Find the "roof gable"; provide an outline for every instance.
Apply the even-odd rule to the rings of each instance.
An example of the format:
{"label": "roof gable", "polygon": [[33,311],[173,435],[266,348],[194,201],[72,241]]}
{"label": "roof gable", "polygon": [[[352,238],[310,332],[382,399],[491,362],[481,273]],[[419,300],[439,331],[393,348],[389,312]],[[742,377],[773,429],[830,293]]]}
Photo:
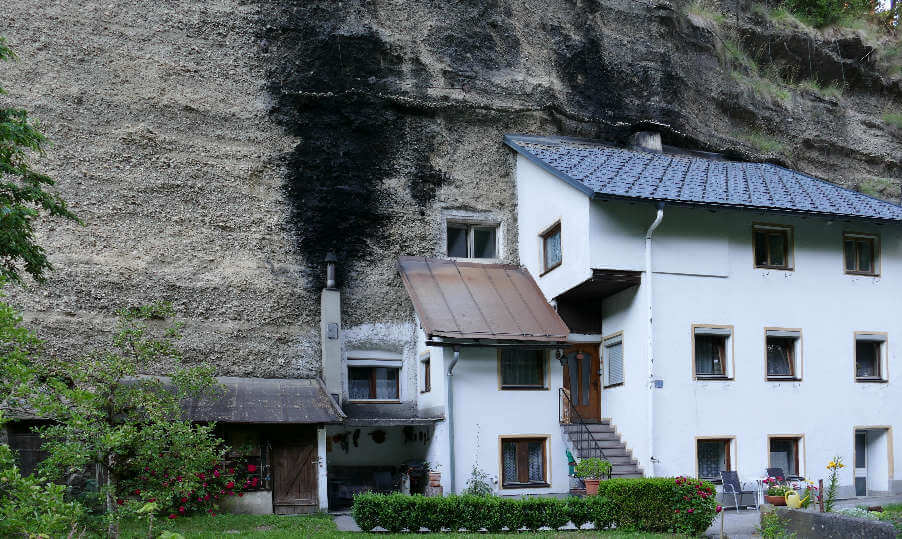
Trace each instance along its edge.
{"label": "roof gable", "polygon": [[731,207],[795,213],[825,215],[888,221],[902,221],[902,207],[828,182],[808,175],[772,164],[726,161],[696,156],[667,154],[610,147],[595,141],[558,137],[540,137],[520,135],[506,135],[505,143],[535,164],[591,196],[599,198],[643,199],[683,204]]}

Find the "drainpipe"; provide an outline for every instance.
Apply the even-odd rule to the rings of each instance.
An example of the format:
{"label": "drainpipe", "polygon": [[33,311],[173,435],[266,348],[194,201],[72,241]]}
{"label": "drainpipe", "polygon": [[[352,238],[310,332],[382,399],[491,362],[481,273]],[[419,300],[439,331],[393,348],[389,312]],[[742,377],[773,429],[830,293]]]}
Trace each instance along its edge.
{"label": "drainpipe", "polygon": [[455,494],[455,468],[454,445],[453,399],[452,382],[453,370],[459,360],[460,348],[459,344],[453,347],[453,358],[447,369],[446,374],[447,412],[447,421],[449,433],[449,464],[450,494]]}
{"label": "drainpipe", "polygon": [[648,320],[647,335],[648,383],[647,405],[648,415],[647,420],[648,452],[649,456],[647,474],[650,478],[655,476],[654,466],[656,461],[654,454],[655,447],[654,440],[654,398],[655,382],[654,359],[654,333],[652,265],[652,237],[663,218],[664,203],[658,203],[656,216],[645,236],[645,255],[646,303]]}

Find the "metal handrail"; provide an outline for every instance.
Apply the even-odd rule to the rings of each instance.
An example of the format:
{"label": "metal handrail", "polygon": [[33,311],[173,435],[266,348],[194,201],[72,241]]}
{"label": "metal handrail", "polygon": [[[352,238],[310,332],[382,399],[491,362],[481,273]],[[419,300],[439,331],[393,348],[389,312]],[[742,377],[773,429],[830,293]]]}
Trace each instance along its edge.
{"label": "metal handrail", "polygon": [[[585,421],[576,409],[571,400],[567,390],[564,388],[560,388],[559,393],[563,398],[559,399],[559,419],[563,424],[563,419],[561,405],[566,397],[566,404],[568,408],[569,416],[569,424],[574,424],[573,419],[575,416],[576,422],[581,428],[577,433],[577,438],[575,441],[579,447],[582,442],[590,443],[594,446],[594,450],[598,455],[592,455],[606,460],[604,452],[600,445],[586,425]],[[593,449],[590,447],[590,451]]]}

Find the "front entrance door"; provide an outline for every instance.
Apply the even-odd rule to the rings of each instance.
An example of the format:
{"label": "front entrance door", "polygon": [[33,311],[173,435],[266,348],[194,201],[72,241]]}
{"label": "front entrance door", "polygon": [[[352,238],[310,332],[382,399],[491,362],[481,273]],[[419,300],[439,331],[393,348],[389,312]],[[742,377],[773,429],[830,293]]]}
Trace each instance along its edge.
{"label": "front entrance door", "polygon": [[866,496],[868,488],[867,481],[867,431],[860,430],[855,432],[854,476],[855,496]]}
{"label": "front entrance door", "polygon": [[600,375],[599,344],[576,344],[565,352],[564,378],[563,383],[565,389],[569,390],[570,399],[576,410],[583,419],[588,421],[597,420],[601,418],[600,401]]}
{"label": "front entrance door", "polygon": [[314,438],[306,442],[273,443],[272,452],[273,486],[273,498],[274,512],[278,514],[288,514],[314,512],[318,505],[317,476],[317,462],[316,439]]}

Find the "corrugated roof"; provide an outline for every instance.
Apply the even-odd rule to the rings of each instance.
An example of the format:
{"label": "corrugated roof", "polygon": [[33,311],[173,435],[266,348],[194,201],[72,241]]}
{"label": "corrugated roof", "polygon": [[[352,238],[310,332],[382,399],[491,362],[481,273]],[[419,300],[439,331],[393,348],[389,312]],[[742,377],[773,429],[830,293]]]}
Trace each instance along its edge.
{"label": "corrugated roof", "polygon": [[[306,424],[339,423],[346,417],[318,379],[279,379],[224,377],[217,377],[217,381],[225,386],[225,391],[220,395],[183,401],[182,405],[191,420],[204,422],[209,421],[232,423],[271,423]],[[166,378],[157,377],[166,383]]]}
{"label": "corrugated roof", "polygon": [[398,264],[404,284],[427,335],[456,339],[486,339],[495,340],[561,342],[566,341],[569,331],[559,316],[548,303],[532,278],[524,268],[512,265],[471,263],[444,259],[430,259],[419,257],[402,257]]}
{"label": "corrugated roof", "polygon": [[833,184],[817,178],[772,164],[725,161],[696,156],[649,152],[611,147],[595,141],[562,137],[540,137],[520,135],[507,135],[504,142],[536,164],[591,196],[603,198],[643,199],[693,205],[707,205],[860,218],[890,221],[902,221],[902,207]]}

